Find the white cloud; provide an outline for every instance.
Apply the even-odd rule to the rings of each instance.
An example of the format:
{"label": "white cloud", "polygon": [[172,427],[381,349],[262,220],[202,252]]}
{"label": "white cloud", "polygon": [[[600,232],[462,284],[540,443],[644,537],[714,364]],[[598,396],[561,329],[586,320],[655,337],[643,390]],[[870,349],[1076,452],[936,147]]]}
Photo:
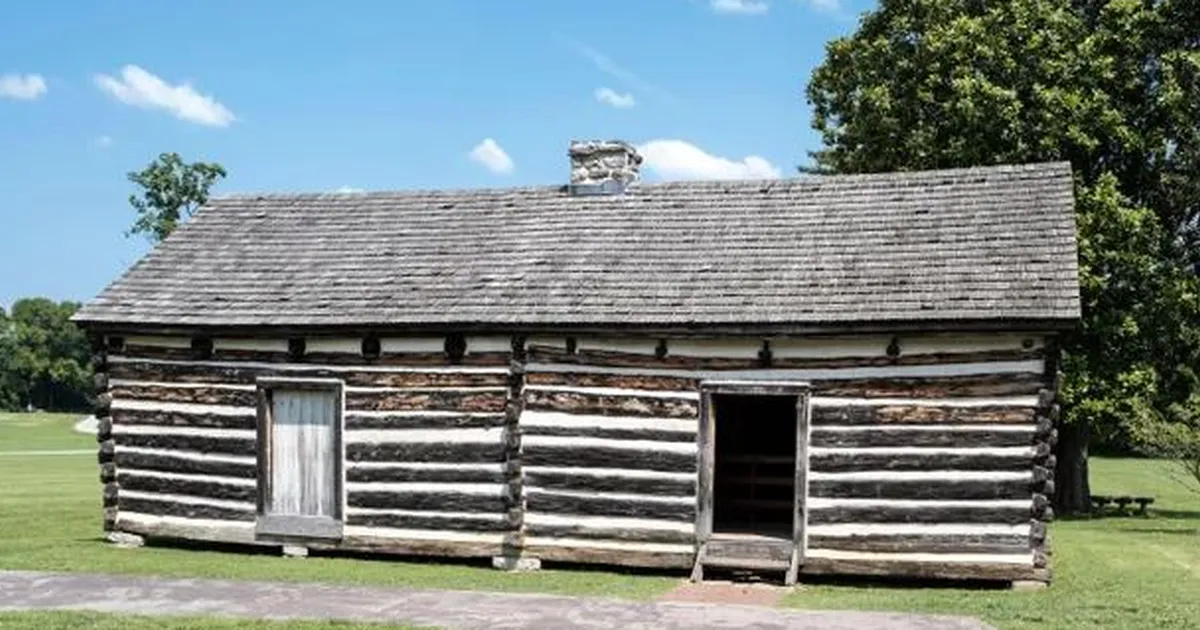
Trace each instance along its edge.
{"label": "white cloud", "polygon": [[493,138],[486,138],[472,149],[469,153],[469,158],[494,173],[501,174],[508,174],[514,171],[514,162]]}
{"label": "white cloud", "polygon": [[35,100],[47,92],[47,85],[43,77],[37,74],[27,74],[23,75],[13,73],[0,75],[0,97],[4,97],[21,100]]}
{"label": "white cloud", "polygon": [[841,7],[841,0],[801,0],[801,3],[810,6],[814,9],[825,12],[832,13],[840,11]]}
{"label": "white cloud", "polygon": [[768,10],[768,6],[766,2],[759,0],[710,0],[710,6],[713,11],[718,13],[752,15],[756,15],[765,14]]}
{"label": "white cloud", "polygon": [[186,82],[174,86],[155,75],[135,65],[126,65],[121,69],[120,78],[102,74],[95,75],[94,80],[98,87],[120,102],[140,108],[165,110],[181,120],[209,126],[225,127],[235,120],[234,114],[210,95],[201,94]]}
{"label": "white cloud", "polygon": [[714,180],[739,179],[772,179],[781,177],[781,171],[764,158],[756,155],[747,156],[739,161],[713,155],[686,141],[675,139],[660,139],[647,142],[637,147],[646,167],[664,179],[669,180],[703,179]]}
{"label": "white cloud", "polygon": [[93,141],[94,146],[101,148],[107,148],[113,144],[114,140],[111,136],[107,135],[103,135],[96,137]]}
{"label": "white cloud", "polygon": [[612,89],[607,87],[602,87],[595,90],[594,95],[599,102],[604,103],[616,108],[623,109],[635,107],[636,102],[634,96],[630,93],[619,93]]}
{"label": "white cloud", "polygon": [[355,187],[347,186],[340,186],[332,192],[339,194],[359,194],[366,193],[364,189]]}
{"label": "white cloud", "polygon": [[674,101],[678,100],[672,94],[664,89],[645,80],[633,72],[619,65],[608,56],[593,48],[579,41],[558,33],[553,36],[561,43],[589,61],[600,71],[629,85],[641,92],[655,94],[667,100]]}

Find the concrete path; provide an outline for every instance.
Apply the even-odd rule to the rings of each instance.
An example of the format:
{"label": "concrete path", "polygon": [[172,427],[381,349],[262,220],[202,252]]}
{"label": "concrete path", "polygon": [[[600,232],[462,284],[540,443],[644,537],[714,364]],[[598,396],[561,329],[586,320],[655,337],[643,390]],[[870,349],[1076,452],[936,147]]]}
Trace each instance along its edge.
{"label": "concrete path", "polygon": [[845,630],[868,628],[883,630],[978,630],[990,628],[973,619],[882,613],[789,611],[762,607],[660,602],[651,603],[557,596],[353,587],[312,584],[282,584],[79,574],[0,572],[0,610],[69,609],[143,615],[225,616],[271,619],[333,619],[350,621],[403,623],[449,629],[567,630],[572,629],[680,630],[715,629],[797,630],[804,629]]}

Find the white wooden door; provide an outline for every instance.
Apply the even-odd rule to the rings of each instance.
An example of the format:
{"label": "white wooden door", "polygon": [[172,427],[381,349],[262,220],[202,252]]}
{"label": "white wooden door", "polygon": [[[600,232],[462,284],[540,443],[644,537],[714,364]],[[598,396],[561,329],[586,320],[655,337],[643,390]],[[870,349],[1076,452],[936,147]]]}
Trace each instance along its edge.
{"label": "white wooden door", "polygon": [[260,534],[296,537],[335,537],[341,534],[341,458],[340,435],[341,401],[340,388],[290,386],[285,383],[268,388],[261,402],[266,420],[260,457],[264,466],[260,467],[260,487],[263,491],[258,528]]}

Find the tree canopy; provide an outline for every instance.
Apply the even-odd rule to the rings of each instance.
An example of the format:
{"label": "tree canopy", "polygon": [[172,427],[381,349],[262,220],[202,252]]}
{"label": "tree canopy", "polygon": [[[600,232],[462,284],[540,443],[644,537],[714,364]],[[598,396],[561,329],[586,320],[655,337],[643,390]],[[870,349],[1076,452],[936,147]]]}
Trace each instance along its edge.
{"label": "tree canopy", "polygon": [[825,147],[812,154],[817,172],[865,172],[1069,160],[1075,172],[1083,312],[1082,326],[1066,340],[1064,362],[1065,453],[1060,454],[1060,476],[1075,477],[1059,485],[1061,506],[1080,508],[1087,499],[1085,450],[1090,435],[1102,449],[1148,449],[1183,417],[1194,417],[1200,397],[1200,66],[1200,2],[1182,0],[881,0],[877,9],[864,16],[855,34],[828,43],[824,62],[814,71],[806,93]]}
{"label": "tree canopy", "polygon": [[11,313],[6,315],[0,308],[0,409],[19,409],[28,406],[51,410],[85,408],[91,385],[88,344],[85,333],[69,320],[80,305],[73,302],[57,302],[44,298],[25,298],[13,304]]}
{"label": "tree canopy", "polygon": [[153,242],[158,242],[166,238],[183,221],[192,215],[208,199],[210,187],[228,174],[220,164],[203,162],[187,163],[175,152],[162,154],[154,161],[141,170],[128,173],[127,178],[141,189],[140,193],[129,196],[129,202],[137,212],[137,216],[127,235],[143,234]]}

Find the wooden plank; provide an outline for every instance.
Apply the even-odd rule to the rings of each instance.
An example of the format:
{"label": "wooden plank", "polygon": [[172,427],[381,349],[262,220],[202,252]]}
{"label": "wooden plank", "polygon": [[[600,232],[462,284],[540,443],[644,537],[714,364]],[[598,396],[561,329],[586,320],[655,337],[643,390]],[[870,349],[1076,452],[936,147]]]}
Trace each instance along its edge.
{"label": "wooden plank", "polygon": [[816,575],[824,574],[901,577],[928,579],[1014,581],[1021,580],[1048,581],[1049,575],[1045,570],[1029,565],[1010,563],[920,562],[822,558],[809,558],[802,567],[802,573]]}
{"label": "wooden plank", "polygon": [[522,425],[522,434],[527,435],[560,436],[571,437],[590,437],[606,439],[681,442],[691,443],[696,441],[696,433],[648,428],[616,428],[606,427]]}
{"label": "wooden plank", "polygon": [[239,415],[219,413],[199,413],[171,410],[116,409],[112,411],[114,421],[120,424],[130,424],[150,426],[171,426],[228,429],[252,429],[256,427],[257,420],[252,411]]}
{"label": "wooden plank", "polygon": [[269,514],[259,514],[256,520],[255,534],[258,539],[271,538],[292,541],[299,539],[307,540],[320,539],[341,539],[343,531],[343,523],[334,517],[299,514]]}
{"label": "wooden plank", "polygon": [[544,491],[530,491],[526,493],[526,509],[530,512],[539,512],[549,514],[591,515],[617,517],[632,517],[667,520],[690,521],[694,520],[696,515],[695,503],[674,501],[668,502],[651,500],[633,495],[608,496],[600,495],[569,494]]}
{"label": "wooden plank", "polygon": [[547,561],[647,568],[687,569],[693,565],[693,555],[689,552],[682,553],[674,552],[640,551],[623,549],[591,548],[579,546],[573,547],[527,543],[524,551],[527,555]]}
{"label": "wooden plank", "polygon": [[216,436],[201,434],[147,434],[115,433],[113,437],[116,445],[121,446],[224,454],[231,455],[256,455],[255,439],[251,438]]}
{"label": "wooden plank", "polygon": [[253,407],[256,403],[256,394],[254,389],[238,389],[229,387],[207,386],[180,386],[176,387],[161,385],[125,383],[111,387],[110,391],[115,400],[138,400],[162,402],[177,402],[197,404],[208,404],[241,407]]}
{"label": "wooden plank", "polygon": [[524,474],[526,486],[549,489],[570,490],[589,492],[620,492],[643,495],[668,496],[695,496],[697,489],[696,479],[678,479],[612,475],[573,474],[568,472],[546,472],[527,469]]}
{"label": "wooden plank", "polygon": [[810,466],[809,454],[811,415],[811,395],[806,392],[797,398],[795,449],[795,475],[793,489],[794,498],[793,517],[793,546],[785,579],[786,585],[793,585],[797,582],[799,566],[805,561],[807,546],[807,505],[809,492],[808,473]]}
{"label": "wooden plank", "polygon": [[377,491],[352,489],[348,495],[348,505],[353,508],[366,508],[404,510],[430,510],[435,511],[493,513],[498,516],[504,513],[506,505],[500,489],[494,494],[484,494],[462,493],[448,490],[443,492],[406,492],[382,490]]}
{"label": "wooden plank", "polygon": [[215,499],[256,502],[257,486],[242,483],[237,483],[237,479],[230,479],[228,483],[212,480],[201,480],[176,477],[167,477],[139,474],[135,471],[122,470],[117,475],[117,481],[122,490],[129,490],[165,494],[182,494]]}
{"label": "wooden plank", "polygon": [[546,390],[526,389],[524,394],[526,409],[595,415],[676,418],[696,418],[698,413],[698,401],[682,398],[670,398],[643,396],[610,396],[559,390]]}
{"label": "wooden plank", "polygon": [[[210,356],[202,360],[207,361],[270,363],[308,363],[328,365],[432,366],[468,365],[473,366],[497,366],[506,365],[509,359],[509,352],[469,352],[459,359],[453,360],[444,352],[384,352],[377,358],[367,359],[359,352],[310,352],[296,358],[286,351],[232,348],[216,343]],[[176,348],[128,345],[120,355],[124,357],[146,359],[189,361],[199,360],[190,348]]]}
{"label": "wooden plank", "polygon": [[505,426],[505,413],[462,413],[454,412],[438,413],[419,410],[410,412],[367,413],[351,411],[346,413],[345,423],[348,431],[364,429],[432,429],[455,428],[489,428]]}
{"label": "wooden plank", "polygon": [[465,465],[433,468],[423,468],[399,465],[392,466],[374,466],[368,467],[352,466],[347,469],[347,482],[421,482],[466,483],[505,483],[506,475],[501,466],[478,468]]}
{"label": "wooden plank", "polygon": [[828,549],[849,551],[919,553],[968,553],[1013,554],[1028,553],[1030,549],[1028,537],[1022,534],[994,535],[902,535],[898,536],[876,535],[832,536],[810,536],[809,545],[815,549]]}
{"label": "wooden plank", "polygon": [[507,399],[505,390],[499,389],[488,391],[437,389],[425,390],[389,390],[371,391],[355,390],[346,392],[346,410],[351,411],[373,410],[378,411],[392,411],[449,410],[465,412],[480,412],[503,413]]}
{"label": "wooden plank", "polygon": [[404,538],[393,535],[382,529],[376,530],[355,528],[355,533],[345,532],[340,543],[327,544],[315,543],[307,544],[311,549],[322,550],[347,550],[403,556],[461,557],[491,557],[503,554],[504,547],[502,542],[482,542],[449,540]]}
{"label": "wooden plank", "polygon": [[848,498],[915,499],[1028,499],[1032,496],[1030,480],[1026,479],[916,479],[867,481],[857,480],[835,480],[819,478],[809,480],[809,492],[811,497]]}
{"label": "wooden plank", "polygon": [[525,444],[524,450],[524,465],[529,466],[599,468],[609,468],[679,472],[695,472],[697,463],[697,455],[690,453],[645,449],[597,447],[593,446],[568,447]]}
{"label": "wooden plank", "polygon": [[189,474],[197,474],[249,479],[257,478],[257,465],[254,461],[244,462],[230,461],[208,457],[189,457],[182,453],[160,452],[146,453],[121,450],[115,453],[115,464],[121,468],[127,468]]}
{"label": "wooden plank", "polygon": [[110,370],[111,378],[132,381],[203,384],[252,385],[261,377],[281,377],[334,378],[343,380],[348,387],[380,387],[403,388],[503,386],[507,384],[507,370],[478,371],[477,366],[464,366],[462,370],[449,371],[444,368],[424,371],[412,371],[411,367],[394,371],[380,370],[378,365],[372,364],[372,369],[356,371],[349,365],[326,369],[310,364],[282,364],[266,367],[234,363],[222,365],[213,365],[214,361],[170,363],[163,363],[132,360],[112,364]]}
{"label": "wooden plank", "polygon": [[633,542],[694,544],[696,537],[692,532],[658,529],[614,528],[597,528],[584,525],[552,525],[526,522],[525,527],[526,533],[530,536],[557,538],[576,538]]}
{"label": "wooden plank", "polygon": [[1029,424],[1033,422],[1035,411],[1033,407],[1012,405],[957,406],[893,405],[849,405],[837,407],[823,406],[812,409],[812,424],[816,426],[829,425],[927,424]]}
{"label": "wooden plank", "polygon": [[887,397],[934,399],[939,398],[960,398],[1029,395],[1035,395],[1041,386],[1041,376],[1033,373],[949,376],[922,378],[893,377],[845,380],[813,379],[811,384],[814,395],[862,398]]}
{"label": "wooden plank", "polygon": [[[755,351],[743,358],[724,356],[683,356],[672,354],[668,343],[668,355],[661,357],[650,354],[584,348],[568,354],[564,348],[536,346],[530,348],[530,361],[616,367],[635,367],[701,370],[750,370],[762,368],[762,363]],[[832,357],[773,357],[771,366],[801,369],[826,369],[904,365],[929,365],[949,363],[974,363],[1041,359],[1041,349],[1010,349],[919,354],[903,354],[897,357],[886,356],[881,347],[879,354],[870,356]]]}
{"label": "wooden plank", "polygon": [[422,443],[355,443],[346,444],[347,461],[356,462],[407,462],[420,463],[424,462],[471,463],[500,463],[504,461],[504,443],[448,442]]}
{"label": "wooden plank", "polygon": [[1032,446],[1035,442],[1033,431],[976,429],[970,425],[962,426],[967,430],[939,429],[935,427],[926,427],[906,429],[893,425],[857,425],[850,430],[835,430],[831,427],[814,427],[811,434],[811,444],[815,447],[831,447],[854,448],[912,446],[973,448],[994,447]]}
{"label": "wooden plank", "polygon": [[900,453],[874,453],[868,450],[847,449],[839,452],[818,451],[810,454],[810,468],[819,472],[845,472],[875,470],[910,471],[933,470],[1008,471],[1029,470],[1033,463],[1033,453],[991,453],[981,449],[979,453],[947,452],[929,448],[927,453],[910,452]]}
{"label": "wooden plank", "polygon": [[982,502],[979,506],[940,506],[935,504],[926,506],[891,506],[885,505],[824,507],[820,509],[809,509],[808,520],[810,525],[843,524],[904,523],[1014,524],[1028,523],[1030,519],[1030,508],[1026,506],[990,506]]}
{"label": "wooden plank", "polygon": [[234,521],[253,521],[256,515],[252,508],[238,509],[222,506],[187,503],[167,498],[161,500],[119,496],[117,502],[118,512],[135,512],[141,514],[178,517],[193,519],[204,519]]}
{"label": "wooden plank", "polygon": [[347,515],[347,525],[355,526],[385,528],[488,532],[503,532],[511,529],[503,517],[485,518],[444,517],[433,515],[385,513],[360,513],[352,512]]}
{"label": "wooden plank", "polygon": [[526,375],[527,383],[533,385],[554,385],[584,387],[597,387],[657,391],[694,391],[698,388],[699,378],[648,374],[601,373],[595,372],[541,372],[534,370]]}

